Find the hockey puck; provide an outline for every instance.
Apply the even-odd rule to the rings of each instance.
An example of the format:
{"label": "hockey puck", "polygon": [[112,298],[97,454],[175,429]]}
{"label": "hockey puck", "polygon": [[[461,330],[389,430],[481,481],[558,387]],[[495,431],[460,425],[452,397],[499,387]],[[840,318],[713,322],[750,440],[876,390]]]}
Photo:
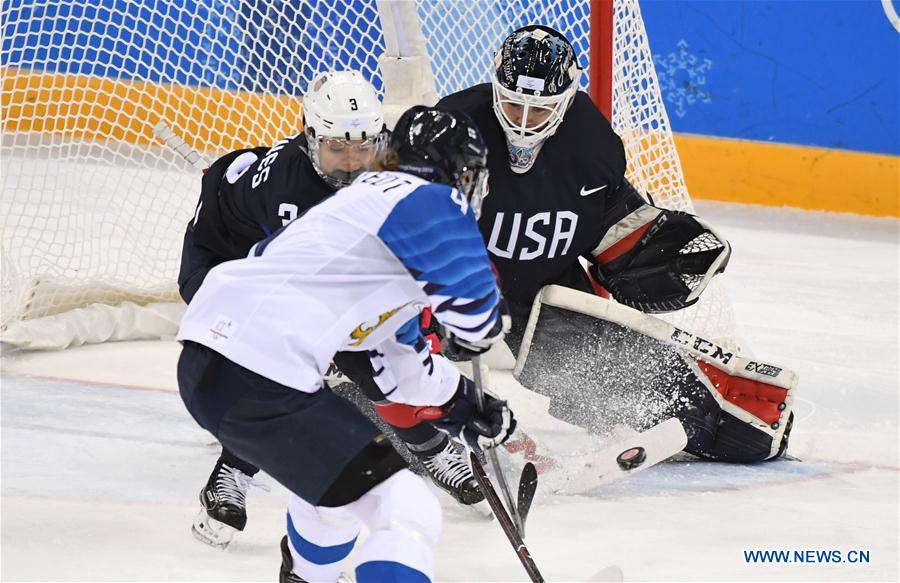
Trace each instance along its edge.
{"label": "hockey puck", "polygon": [[636,468],[643,464],[647,457],[645,449],[642,447],[635,447],[626,450],[619,454],[616,459],[617,463],[622,470],[628,471]]}

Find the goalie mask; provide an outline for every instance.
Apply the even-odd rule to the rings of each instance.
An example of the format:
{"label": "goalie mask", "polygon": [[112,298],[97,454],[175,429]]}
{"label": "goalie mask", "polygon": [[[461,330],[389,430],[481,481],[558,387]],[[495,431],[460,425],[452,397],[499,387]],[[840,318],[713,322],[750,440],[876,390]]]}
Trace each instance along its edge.
{"label": "goalie mask", "polygon": [[470,205],[476,218],[480,217],[482,202],[488,193],[487,147],[473,122],[464,112],[440,110],[423,106],[415,106],[406,111],[398,121],[390,137],[389,156],[395,156],[395,164],[385,164],[386,167],[415,175],[430,181],[450,185],[463,194]]}
{"label": "goalie mask", "polygon": [[529,25],[515,31],[505,39],[500,50],[495,57],[492,83],[494,112],[506,136],[511,167],[514,172],[525,173],[531,168],[544,142],[555,134],[574,98],[582,71],[578,65],[573,47],[562,34],[551,28],[538,25]]}
{"label": "goalie mask", "polygon": [[336,189],[349,185],[358,175],[372,167],[386,140],[386,133],[381,103],[373,86],[356,71],[343,72],[325,72],[314,78],[304,99],[304,129],[307,139],[310,159],[316,171],[329,186]]}

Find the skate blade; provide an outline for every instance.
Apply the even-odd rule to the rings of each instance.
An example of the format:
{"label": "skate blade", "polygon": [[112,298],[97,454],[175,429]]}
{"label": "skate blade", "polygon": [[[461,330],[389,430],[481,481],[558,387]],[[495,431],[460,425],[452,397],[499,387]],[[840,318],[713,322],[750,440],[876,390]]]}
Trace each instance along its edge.
{"label": "skate blade", "polygon": [[203,543],[220,550],[227,549],[238,530],[209,516],[204,509],[201,512],[191,529],[193,536],[198,540]]}

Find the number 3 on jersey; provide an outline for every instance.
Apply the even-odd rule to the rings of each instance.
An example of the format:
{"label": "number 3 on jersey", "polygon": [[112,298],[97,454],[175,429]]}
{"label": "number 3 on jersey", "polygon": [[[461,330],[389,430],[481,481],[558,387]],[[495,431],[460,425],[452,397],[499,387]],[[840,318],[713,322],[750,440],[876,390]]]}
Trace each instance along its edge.
{"label": "number 3 on jersey", "polygon": [[294,204],[288,203],[281,203],[278,208],[278,216],[281,217],[283,226],[287,224],[297,217],[298,213],[298,206]]}

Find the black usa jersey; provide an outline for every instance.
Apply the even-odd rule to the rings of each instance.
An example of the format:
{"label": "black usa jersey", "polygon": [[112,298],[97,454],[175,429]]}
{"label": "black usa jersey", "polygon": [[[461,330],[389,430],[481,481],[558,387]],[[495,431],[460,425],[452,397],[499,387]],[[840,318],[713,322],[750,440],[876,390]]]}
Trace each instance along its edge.
{"label": "black usa jersey", "polygon": [[189,301],[209,270],[224,261],[245,257],[252,246],[333,193],[317,173],[307,154],[305,134],[282,139],[270,148],[262,147],[232,152],[218,159],[203,176],[200,199],[185,236],[179,284],[184,300]]}
{"label": "black usa jersey", "polygon": [[624,146],[608,122],[584,92],[578,92],[555,135],[544,144],[533,167],[525,174],[514,173],[509,166],[505,136],[492,108],[492,90],[490,84],[482,84],[445,97],[438,103],[438,107],[463,111],[469,114],[481,132],[488,147],[489,183],[490,191],[484,202],[479,225],[490,256],[500,273],[505,296],[514,304],[528,307],[542,286],[555,283],[590,290],[587,278],[578,260],[580,255],[592,260],[590,254],[609,227],[643,204],[639,197],[618,188],[623,184],[626,165]]}

